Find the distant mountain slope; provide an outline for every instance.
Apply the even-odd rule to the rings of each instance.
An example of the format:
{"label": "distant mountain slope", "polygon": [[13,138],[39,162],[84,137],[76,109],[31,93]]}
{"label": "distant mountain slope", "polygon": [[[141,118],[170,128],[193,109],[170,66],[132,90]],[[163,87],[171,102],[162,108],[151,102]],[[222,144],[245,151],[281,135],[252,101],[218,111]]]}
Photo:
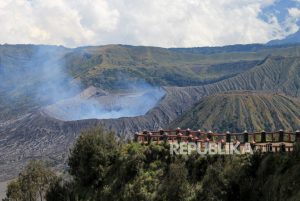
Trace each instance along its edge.
{"label": "distant mountain slope", "polygon": [[209,96],[202,99],[199,102],[183,115],[173,122],[171,123],[170,127],[173,128],[180,127],[184,128],[199,129],[216,130],[221,132],[225,132],[228,130],[232,132],[237,131],[249,130],[253,131],[268,130],[275,130],[281,128],[287,130],[292,130],[299,129],[300,123],[300,100],[280,94],[247,92],[230,92],[228,93],[218,94]]}
{"label": "distant mountain slope", "polygon": [[230,53],[245,53],[264,52],[268,52],[271,54],[272,50],[276,49],[280,52],[280,49],[285,49],[297,46],[300,44],[298,43],[285,43],[281,44],[276,44],[272,45],[264,44],[240,44],[224,46],[208,47],[202,47],[182,48],[169,48],[169,50],[177,52],[186,53],[198,54],[207,55]]}
{"label": "distant mountain slope", "polygon": [[[267,47],[263,49],[252,49],[252,51],[240,51],[232,52],[226,48],[230,46],[222,47],[226,50],[210,54],[194,54],[190,51],[194,48],[186,48],[182,51],[175,51],[172,49],[168,49],[153,47],[141,47],[117,45],[109,45],[111,46],[89,47],[78,48],[69,53],[63,58],[66,62],[66,67],[72,76],[77,78],[87,85],[96,85],[96,87],[109,88],[120,87],[121,83],[117,83],[115,87],[111,82],[122,75],[126,75],[129,80],[143,79],[150,83],[163,86],[191,86],[207,84],[216,82],[243,72],[250,69],[269,55],[276,56],[282,56],[291,57],[300,56],[300,46],[273,47],[271,48]],[[213,47],[208,49],[214,49]]]}
{"label": "distant mountain slope", "polygon": [[266,90],[286,93],[291,96],[300,97],[300,57],[271,57],[266,58],[264,62],[254,68],[251,69],[234,77],[213,84],[205,85],[204,87],[208,94],[223,92],[234,90]]}
{"label": "distant mountain slope", "polygon": [[183,48],[169,48],[170,50],[178,52],[192,53],[195,54],[208,54],[206,55],[220,53],[241,52],[256,52],[265,48],[267,47],[263,44],[244,44],[246,45],[240,44],[236,44],[238,45],[232,45],[216,47],[201,47]]}
{"label": "distant mountain slope", "polygon": [[[188,53],[171,51],[168,49],[153,47],[141,47],[117,45],[111,45],[100,47],[85,47],[76,49],[68,54],[64,57],[66,68],[71,75],[81,80],[87,86],[93,85],[97,87],[108,89],[120,88],[125,85],[124,81],[134,81],[140,79],[144,80],[151,84],[163,86],[180,86],[201,85],[218,81],[235,75],[256,66],[257,62],[263,60],[268,54],[264,53],[260,55],[259,53],[254,55],[246,53],[233,54],[205,55],[197,55]],[[210,69],[210,65],[215,67]],[[123,80],[119,77],[125,78]],[[115,79],[115,83],[112,82]]]}
{"label": "distant mountain slope", "polygon": [[300,29],[295,33],[293,34],[286,37],[287,38],[277,40],[273,40],[267,43],[267,45],[280,45],[291,44],[295,44],[300,43]]}

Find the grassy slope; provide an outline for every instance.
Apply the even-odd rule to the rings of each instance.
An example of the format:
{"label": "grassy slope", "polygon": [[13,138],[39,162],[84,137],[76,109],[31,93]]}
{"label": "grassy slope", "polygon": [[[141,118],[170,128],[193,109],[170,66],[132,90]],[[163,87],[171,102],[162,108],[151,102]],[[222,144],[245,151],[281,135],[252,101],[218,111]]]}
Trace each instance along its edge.
{"label": "grassy slope", "polygon": [[281,128],[288,130],[298,129],[300,122],[300,100],[279,94],[246,92],[229,92],[227,93],[212,95],[204,98],[190,110],[178,119],[173,122],[170,127],[172,128],[181,127],[183,128],[202,129],[224,131],[230,130],[231,131],[242,131],[245,129],[253,131],[268,130],[275,130]]}

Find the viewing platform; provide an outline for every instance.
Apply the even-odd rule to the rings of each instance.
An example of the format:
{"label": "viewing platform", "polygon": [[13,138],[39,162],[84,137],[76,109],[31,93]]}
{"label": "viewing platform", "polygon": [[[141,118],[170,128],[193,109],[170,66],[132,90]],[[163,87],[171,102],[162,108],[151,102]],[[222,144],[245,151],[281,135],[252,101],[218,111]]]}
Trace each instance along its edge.
{"label": "viewing platform", "polygon": [[224,133],[215,133],[211,131],[206,132],[199,130],[195,131],[190,129],[182,129],[178,128],[175,130],[165,130],[161,129],[157,131],[149,131],[145,130],[141,132],[137,132],[135,135],[135,141],[143,144],[158,143],[178,143],[183,142],[190,143],[188,142],[200,143],[200,147],[205,147],[210,143],[214,143],[219,144],[226,149],[231,143],[233,145],[238,144],[242,150],[246,144],[250,144],[251,148],[255,150],[259,150],[263,152],[289,152],[293,151],[293,147],[295,142],[300,142],[300,131],[298,130],[294,132],[289,132],[282,130],[271,132],[262,131],[260,132],[251,132],[245,131],[241,133],[232,133],[228,132]]}

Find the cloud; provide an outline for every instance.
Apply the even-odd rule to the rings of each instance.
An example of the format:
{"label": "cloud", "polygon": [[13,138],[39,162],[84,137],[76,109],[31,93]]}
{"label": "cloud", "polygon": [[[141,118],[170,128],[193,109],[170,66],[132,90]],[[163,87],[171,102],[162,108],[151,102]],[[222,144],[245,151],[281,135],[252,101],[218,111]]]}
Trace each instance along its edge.
{"label": "cloud", "polygon": [[300,17],[300,9],[296,8],[290,8],[289,10],[288,8],[289,15],[294,18],[299,19]]}
{"label": "cloud", "polygon": [[[275,0],[166,0],[88,0],[84,1],[76,0],[71,1],[53,0],[0,0],[0,24],[1,28],[0,43],[23,43],[46,44],[59,44],[72,47],[86,45],[100,45],[112,43],[117,43],[137,45],[147,45],[169,47],[179,47],[221,45],[239,43],[249,43],[266,42],[272,39],[284,36],[289,32],[276,20],[276,16],[269,16],[268,21],[261,19],[259,15],[265,7],[274,4]],[[291,10],[291,15],[297,15],[297,10]]]}
{"label": "cloud", "polygon": [[284,30],[285,35],[284,34],[280,37],[278,38],[284,38],[285,36],[286,35],[289,35],[294,33],[298,31],[299,29],[299,25],[298,27],[300,16],[300,9],[293,7],[294,8],[289,8],[287,9],[288,13],[288,15],[282,24],[282,29]]}

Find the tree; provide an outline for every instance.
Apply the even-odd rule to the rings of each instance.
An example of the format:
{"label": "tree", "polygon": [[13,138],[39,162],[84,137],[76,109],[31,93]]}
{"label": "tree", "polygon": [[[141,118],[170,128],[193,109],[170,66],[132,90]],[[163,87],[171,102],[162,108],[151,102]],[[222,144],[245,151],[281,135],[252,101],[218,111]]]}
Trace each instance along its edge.
{"label": "tree", "polygon": [[191,196],[192,191],[191,191],[189,183],[187,179],[188,173],[187,169],[186,169],[184,161],[180,160],[178,160],[173,163],[170,164],[169,167],[167,174],[164,179],[162,183],[162,185],[157,196],[157,200],[169,200],[186,201],[191,199],[192,195]]}
{"label": "tree", "polygon": [[206,173],[202,180],[202,188],[200,192],[198,192],[197,199],[197,200],[201,200],[218,201],[226,200],[227,196],[227,183],[228,183],[225,177],[224,176],[223,168],[224,168],[221,161],[218,161],[213,164],[209,165],[206,171]]}
{"label": "tree", "polygon": [[86,194],[86,196],[94,195],[104,187],[105,180],[111,168],[115,162],[118,156],[119,147],[119,143],[116,138],[114,132],[107,132],[101,128],[95,128],[93,129],[87,130],[82,133],[75,144],[71,152],[69,159],[69,165],[70,169],[69,172],[74,178],[74,180],[83,192],[80,194]]}
{"label": "tree", "polygon": [[59,178],[53,182],[51,184],[45,196],[47,201],[76,201],[78,200],[77,191],[74,181],[61,177]]}
{"label": "tree", "polygon": [[50,185],[56,178],[56,176],[54,172],[48,168],[46,166],[43,162],[34,160],[35,161],[30,161],[23,171],[19,175],[17,179],[9,183],[7,188],[6,199],[8,201],[34,201],[38,200],[43,201],[46,193]]}
{"label": "tree", "polygon": [[3,200],[5,201],[19,201],[23,200],[20,184],[21,183],[17,180],[13,180],[15,181],[12,181],[8,184],[7,189],[6,195],[6,199]]}

